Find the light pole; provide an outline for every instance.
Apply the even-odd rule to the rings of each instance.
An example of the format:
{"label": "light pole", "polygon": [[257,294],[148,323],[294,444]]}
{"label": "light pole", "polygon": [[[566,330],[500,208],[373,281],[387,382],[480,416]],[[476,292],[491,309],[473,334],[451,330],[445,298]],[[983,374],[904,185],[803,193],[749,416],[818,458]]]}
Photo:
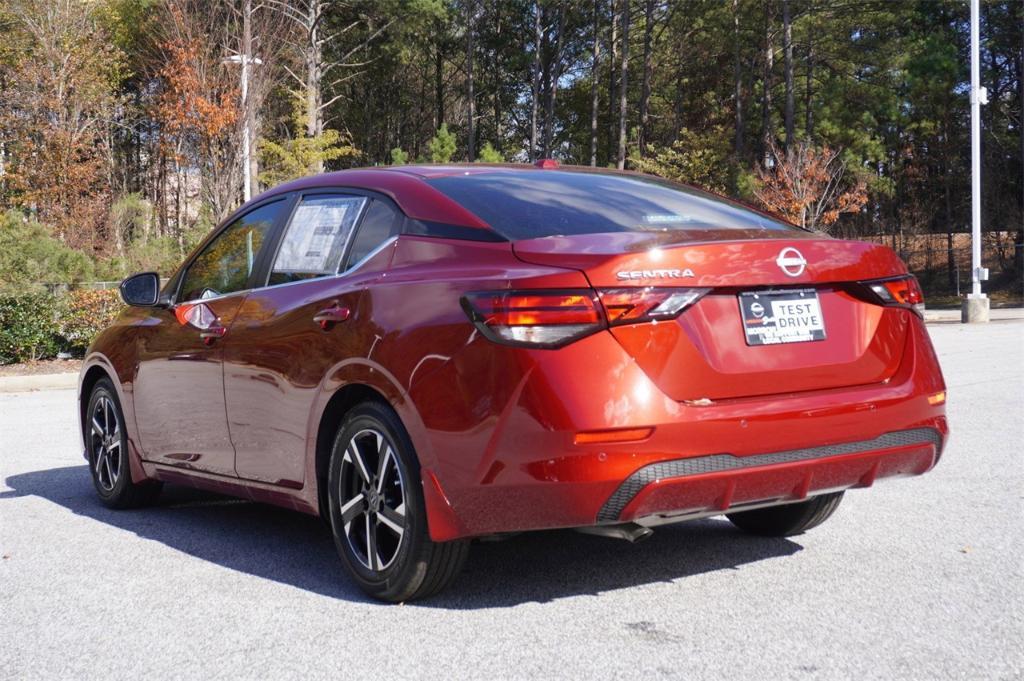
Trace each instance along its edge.
{"label": "light pole", "polygon": [[252,29],[251,22],[253,11],[252,0],[244,0],[241,13],[242,19],[242,28],[241,55],[232,55],[224,59],[222,63],[237,63],[241,65],[241,104],[243,119],[243,147],[242,151],[243,173],[243,197],[246,202],[250,200],[252,192],[252,164],[251,153],[252,131],[252,113],[249,106],[248,93],[249,71],[250,65],[259,65],[263,62],[257,57],[252,56]]}
{"label": "light pole", "polygon": [[988,103],[987,90],[980,85],[979,34],[979,0],[971,0],[970,12],[971,74],[970,102],[971,106],[971,150],[972,166],[971,171],[972,193],[972,291],[962,303],[962,322],[989,322],[989,300],[981,289],[981,282],[988,279],[988,270],[981,265],[981,165],[980,106]]}
{"label": "light pole", "polygon": [[241,64],[241,81],[240,85],[241,95],[241,104],[243,120],[242,158],[243,170],[243,196],[245,202],[251,198],[252,190],[251,165],[251,119],[248,100],[248,80],[250,65],[262,65],[261,59],[247,54],[241,55],[231,55],[222,61],[226,64]]}

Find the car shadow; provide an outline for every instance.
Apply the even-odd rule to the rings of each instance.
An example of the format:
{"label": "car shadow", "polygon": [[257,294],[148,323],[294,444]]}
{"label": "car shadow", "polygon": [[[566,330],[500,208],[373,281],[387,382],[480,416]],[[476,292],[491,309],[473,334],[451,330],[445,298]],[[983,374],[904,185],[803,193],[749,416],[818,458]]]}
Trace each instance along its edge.
{"label": "car shadow", "polygon": [[[590,595],[646,584],[666,582],[708,572],[735,569],[748,563],[794,554],[803,548],[792,540],[754,537],[737,532],[725,519],[707,519],[658,528],[649,540],[636,544],[563,530],[525,533],[500,541],[480,541],[473,546],[464,571],[450,589],[434,598],[416,603],[420,607],[459,609],[500,608],[579,595]],[[102,522],[218,565],[327,596],[351,600],[368,600],[345,576],[328,529],[319,519],[296,512],[173,485],[166,486],[156,506],[123,512],[108,509],[97,500],[85,465],[35,471],[8,477],[5,482],[11,491],[0,492],[0,505],[10,499],[33,495],[60,505],[78,515]]]}

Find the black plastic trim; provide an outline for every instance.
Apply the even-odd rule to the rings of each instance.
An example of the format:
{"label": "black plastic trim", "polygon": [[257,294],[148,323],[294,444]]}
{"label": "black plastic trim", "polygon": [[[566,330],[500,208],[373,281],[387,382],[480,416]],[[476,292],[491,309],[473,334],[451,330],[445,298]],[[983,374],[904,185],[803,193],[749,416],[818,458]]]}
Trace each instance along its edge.
{"label": "black plastic trim", "polygon": [[632,473],[607,500],[598,513],[597,522],[618,521],[622,511],[647,485],[655,481],[762,466],[831,457],[916,444],[933,444],[938,454],[941,449],[942,437],[936,429],[928,427],[886,433],[874,439],[739,457],[729,454],[719,454],[671,460],[647,465]]}
{"label": "black plastic trim", "polygon": [[483,242],[500,243],[509,242],[506,238],[489,228],[470,227],[408,218],[402,232],[410,235]]}

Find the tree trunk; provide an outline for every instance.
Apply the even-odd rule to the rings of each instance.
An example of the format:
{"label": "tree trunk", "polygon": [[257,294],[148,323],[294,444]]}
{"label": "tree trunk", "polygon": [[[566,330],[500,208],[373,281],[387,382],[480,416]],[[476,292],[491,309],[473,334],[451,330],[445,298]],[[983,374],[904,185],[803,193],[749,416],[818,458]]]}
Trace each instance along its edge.
{"label": "tree trunk", "polygon": [[608,90],[609,94],[607,118],[608,129],[607,148],[607,156],[609,164],[616,155],[615,143],[617,126],[615,113],[617,100],[616,93],[616,69],[618,62],[618,35],[619,27],[618,4],[619,0],[611,0],[610,5],[611,22],[612,20],[609,42],[609,52],[610,56],[609,67],[609,83]]}
{"label": "tree trunk", "polygon": [[630,0],[623,0],[622,27],[622,56],[619,95],[619,127],[617,168],[621,170],[625,168],[627,123],[628,113],[627,109],[629,45]]}
{"label": "tree trunk", "polygon": [[475,158],[475,99],[473,74],[474,56],[474,41],[476,5],[475,0],[468,0],[467,5],[466,30],[467,35],[466,46],[467,78],[468,115],[467,126],[468,135],[467,146],[467,157],[469,162],[473,162]]}
{"label": "tree trunk", "polygon": [[645,7],[645,13],[643,67],[640,108],[639,150],[642,156],[646,156],[649,131],[649,103],[651,92],[652,65],[651,61],[655,0],[646,0]]}
{"label": "tree trunk", "polygon": [[742,157],[744,152],[745,131],[744,126],[742,92],[742,77],[739,0],[732,0],[733,20],[734,64],[734,88],[735,110],[735,152],[738,157]]}
{"label": "tree trunk", "polygon": [[813,142],[814,121],[813,106],[813,87],[814,53],[813,33],[814,29],[813,19],[814,5],[813,0],[809,5],[808,10],[810,19],[809,24],[807,48],[806,80],[805,95],[805,133],[808,144]]}
{"label": "tree trunk", "polygon": [[[322,99],[321,80],[322,57],[319,42],[319,26],[320,0],[310,0],[309,4],[308,23],[309,29],[307,37],[309,42],[306,47],[306,116],[307,136],[312,138],[320,135],[322,131],[322,116],[321,105]],[[312,173],[322,173],[324,169],[322,158],[316,157],[311,168]]]}
{"label": "tree trunk", "polygon": [[564,0],[559,3],[559,14],[557,28],[557,34],[554,54],[548,66],[548,85],[544,127],[543,150],[542,156],[546,158],[550,156],[552,144],[554,123],[554,107],[556,99],[558,82],[561,71],[562,52],[566,13]]}
{"label": "tree trunk", "polygon": [[787,150],[793,144],[795,131],[794,114],[795,105],[793,52],[792,35],[791,7],[790,0],[783,0],[784,48],[785,106],[784,118],[785,130],[785,142]]}
{"label": "tree trunk", "polygon": [[442,23],[439,19],[436,23],[436,36],[434,73],[435,97],[435,116],[432,134],[436,132],[445,122],[444,87],[444,62],[443,27]]}
{"label": "tree trunk", "polygon": [[542,9],[539,0],[535,3],[534,22],[534,44],[531,111],[530,145],[528,157],[530,161],[536,160],[538,133],[537,125],[540,90],[540,53],[542,41],[542,22],[541,15]]}
{"label": "tree trunk", "polygon": [[591,86],[591,111],[590,134],[590,165],[596,168],[597,162],[598,120],[599,96],[598,84],[599,76],[600,42],[599,37],[600,15],[600,0],[594,0],[593,11],[593,16]]}
{"label": "tree trunk", "polygon": [[770,162],[769,157],[770,151],[774,144],[774,135],[772,129],[772,74],[774,63],[774,49],[771,22],[771,4],[766,2],[765,7],[764,30],[765,51],[764,56],[762,106],[762,156],[766,164]]}

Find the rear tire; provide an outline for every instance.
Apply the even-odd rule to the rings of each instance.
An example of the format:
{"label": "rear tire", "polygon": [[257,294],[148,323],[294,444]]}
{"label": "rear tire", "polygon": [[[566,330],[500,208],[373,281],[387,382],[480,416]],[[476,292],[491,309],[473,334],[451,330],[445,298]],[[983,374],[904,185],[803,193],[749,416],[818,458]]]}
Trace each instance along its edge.
{"label": "rear tire", "polygon": [[337,550],[349,574],[363,591],[374,598],[390,602],[403,602],[433,596],[449,585],[459,573],[468,555],[469,541],[433,542],[429,536],[419,465],[411,441],[396,414],[387,405],[367,401],[349,412],[338,430],[331,453],[328,481],[329,519]]}
{"label": "rear tire", "polygon": [[154,503],[162,488],[162,483],[155,481],[146,481],[139,483],[132,481],[124,416],[117,394],[110,380],[103,377],[95,384],[87,405],[84,438],[87,447],[89,466],[94,486],[102,503],[111,508],[120,509],[143,507]]}
{"label": "rear tire", "polygon": [[805,502],[727,514],[727,518],[738,528],[747,533],[764,536],[781,537],[798,535],[823,523],[836,511],[843,497],[843,492],[819,495]]}

